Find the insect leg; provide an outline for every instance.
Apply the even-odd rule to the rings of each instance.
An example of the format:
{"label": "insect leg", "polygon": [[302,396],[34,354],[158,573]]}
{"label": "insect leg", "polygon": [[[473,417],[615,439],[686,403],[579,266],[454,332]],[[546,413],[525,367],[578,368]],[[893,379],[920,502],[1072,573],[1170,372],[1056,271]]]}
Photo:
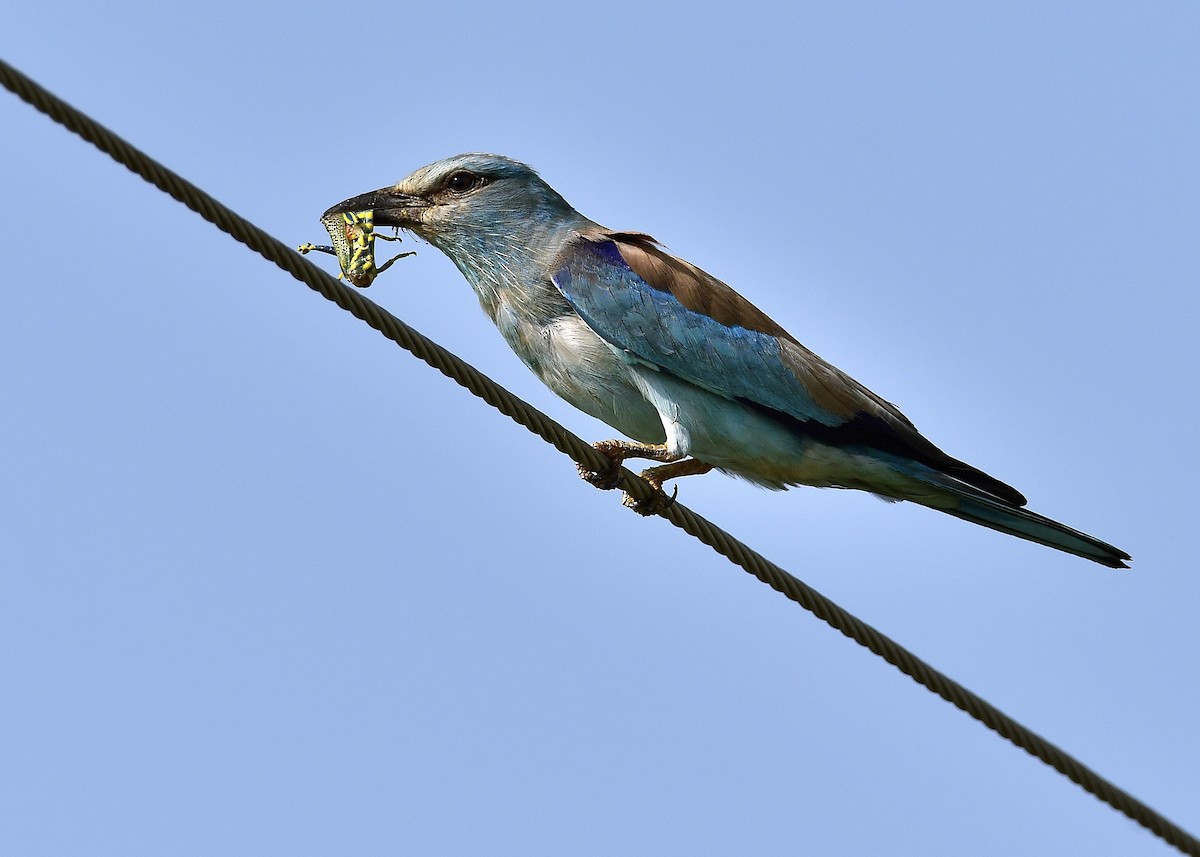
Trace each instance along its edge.
{"label": "insect leg", "polygon": [[[376,274],[381,273],[391,266],[398,259],[409,256],[416,255],[416,251],[407,251],[399,254],[388,260],[388,261],[377,267]],[[380,238],[385,236],[376,236]]]}
{"label": "insect leg", "polygon": [[324,245],[317,245],[310,243],[306,243],[298,246],[297,251],[303,255],[313,252],[320,252],[337,256],[337,252],[332,246]]}

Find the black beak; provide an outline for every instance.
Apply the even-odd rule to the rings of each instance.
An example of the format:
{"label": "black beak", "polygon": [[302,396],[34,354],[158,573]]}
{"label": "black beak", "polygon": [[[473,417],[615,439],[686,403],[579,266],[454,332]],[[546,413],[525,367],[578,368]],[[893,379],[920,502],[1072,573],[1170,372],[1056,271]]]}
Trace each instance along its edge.
{"label": "black beak", "polygon": [[428,205],[424,199],[399,193],[391,188],[383,188],[342,201],[329,208],[321,218],[334,214],[369,211],[374,212],[374,222],[375,226],[396,227],[408,227],[415,220],[412,213]]}

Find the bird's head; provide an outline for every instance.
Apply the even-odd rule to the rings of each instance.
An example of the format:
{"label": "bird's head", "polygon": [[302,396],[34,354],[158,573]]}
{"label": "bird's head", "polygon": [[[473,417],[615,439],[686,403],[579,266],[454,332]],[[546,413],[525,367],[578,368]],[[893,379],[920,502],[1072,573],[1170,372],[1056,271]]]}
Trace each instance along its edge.
{"label": "bird's head", "polygon": [[589,223],[527,165],[496,154],[471,153],[455,156],[422,167],[394,185],[353,197],[330,208],[325,215],[373,210],[375,226],[393,226],[412,231],[459,262],[462,256],[472,257],[492,253],[510,253],[515,249],[536,247],[560,230],[568,230]]}

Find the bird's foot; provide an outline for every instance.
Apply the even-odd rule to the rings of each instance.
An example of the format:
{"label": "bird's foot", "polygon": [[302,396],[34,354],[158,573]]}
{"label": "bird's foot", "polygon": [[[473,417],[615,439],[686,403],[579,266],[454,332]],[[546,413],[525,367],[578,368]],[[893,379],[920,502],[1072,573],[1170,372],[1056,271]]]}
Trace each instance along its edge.
{"label": "bird's foot", "polygon": [[639,475],[656,490],[654,495],[648,500],[640,501],[626,493],[623,504],[643,516],[664,514],[675,502],[678,491],[677,485],[671,495],[667,496],[661,487],[665,481],[686,476],[703,474],[712,470],[714,465],[692,458],[643,470]]}
{"label": "bird's foot", "polygon": [[581,465],[577,466],[581,477],[596,487],[607,490],[617,487],[620,480],[620,467],[625,459],[639,457],[668,463],[642,471],[639,476],[654,488],[654,494],[648,499],[640,500],[625,492],[622,504],[643,516],[659,515],[664,513],[675,503],[678,488],[669,497],[662,489],[663,482],[680,477],[706,473],[712,469],[713,465],[694,459],[677,460],[681,457],[669,449],[666,444],[645,444],[619,440],[594,442],[593,447],[607,458],[612,466],[601,472],[593,471]]}

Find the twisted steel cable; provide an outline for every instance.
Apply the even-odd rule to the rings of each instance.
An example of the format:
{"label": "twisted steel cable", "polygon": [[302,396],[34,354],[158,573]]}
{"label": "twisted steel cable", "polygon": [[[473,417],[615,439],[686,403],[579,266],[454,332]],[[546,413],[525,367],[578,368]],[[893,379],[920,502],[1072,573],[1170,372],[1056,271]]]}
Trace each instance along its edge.
{"label": "twisted steel cable", "polygon": [[[534,433],[587,469],[603,472],[609,465],[608,459],[576,435],[356,291],[349,288],[258,227],[1,60],[0,83],[30,105],[89,142],[232,237],[241,242]],[[1199,840],[1093,770],[917,657],[911,652],[685,506],[675,502],[661,516],[891,664],[909,677],[1043,762],[1185,854],[1200,857]],[[656,493],[644,480],[622,467],[620,487],[638,500],[649,500]]]}

